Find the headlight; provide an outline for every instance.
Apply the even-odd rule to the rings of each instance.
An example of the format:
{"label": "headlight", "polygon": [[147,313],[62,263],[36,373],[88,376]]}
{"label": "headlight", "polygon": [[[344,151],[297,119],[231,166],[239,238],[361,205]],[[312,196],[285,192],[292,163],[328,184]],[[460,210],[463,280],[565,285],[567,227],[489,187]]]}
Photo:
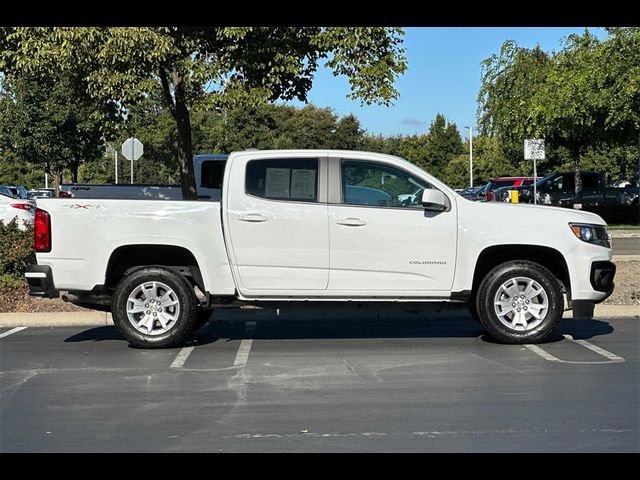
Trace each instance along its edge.
{"label": "headlight", "polygon": [[607,231],[606,226],[586,224],[570,223],[569,226],[577,238],[588,243],[602,246],[607,248],[611,248],[610,238]]}

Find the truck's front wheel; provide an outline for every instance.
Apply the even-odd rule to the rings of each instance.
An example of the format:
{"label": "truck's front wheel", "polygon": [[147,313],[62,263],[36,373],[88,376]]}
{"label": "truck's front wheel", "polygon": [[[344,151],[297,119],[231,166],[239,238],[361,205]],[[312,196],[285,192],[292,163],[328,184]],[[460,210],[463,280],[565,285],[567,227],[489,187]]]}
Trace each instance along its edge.
{"label": "truck's front wheel", "polygon": [[197,300],[192,287],[184,277],[172,271],[158,267],[150,267],[135,271],[122,279],[116,288],[113,298],[112,313],[114,324],[132,346],[146,348],[166,348],[178,345],[184,341],[194,328],[197,316]]}
{"label": "truck's front wheel", "polygon": [[501,342],[515,344],[540,342],[556,328],[562,316],[564,303],[560,287],[553,274],[539,264],[528,261],[512,261],[500,265],[489,272],[481,282],[476,300],[476,307],[482,324],[492,337]]}

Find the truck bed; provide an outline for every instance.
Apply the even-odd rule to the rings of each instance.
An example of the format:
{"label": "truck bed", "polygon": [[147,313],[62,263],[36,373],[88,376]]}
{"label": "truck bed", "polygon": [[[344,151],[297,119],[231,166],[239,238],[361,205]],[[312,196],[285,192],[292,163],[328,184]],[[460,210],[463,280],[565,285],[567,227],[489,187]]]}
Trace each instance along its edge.
{"label": "truck bed", "polygon": [[182,247],[193,253],[202,272],[204,285],[209,292],[221,295],[233,294],[235,289],[224,245],[219,202],[172,200],[81,199],[55,198],[51,199],[37,199],[38,208],[45,210],[51,217],[52,247],[49,253],[38,253],[38,264],[52,267],[55,287],[61,290],[86,290],[88,286],[100,286],[104,284],[106,271],[111,255],[117,248],[129,245],[165,245]]}

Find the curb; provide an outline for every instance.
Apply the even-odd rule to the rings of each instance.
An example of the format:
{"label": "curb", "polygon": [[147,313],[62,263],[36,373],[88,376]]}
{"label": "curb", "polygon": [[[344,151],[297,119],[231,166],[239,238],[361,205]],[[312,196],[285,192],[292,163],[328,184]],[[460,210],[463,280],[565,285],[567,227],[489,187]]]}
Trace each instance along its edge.
{"label": "curb", "polygon": [[609,231],[613,239],[618,238],[636,238],[640,237],[640,231],[618,231],[612,230],[614,231]]}
{"label": "curb", "polygon": [[[111,314],[106,312],[89,311],[87,312],[59,312],[13,313],[0,313],[0,327],[15,327],[19,326],[36,327],[102,326],[113,325]],[[594,310],[594,318],[605,318],[609,319],[622,318],[635,318],[640,319],[640,305],[611,305],[597,304]],[[462,308],[457,309],[445,309],[441,311],[426,309],[431,312],[430,317],[434,318],[467,316],[467,312]],[[294,320],[293,316],[287,315],[280,316],[270,311],[263,311],[260,320],[264,321],[280,319]],[[402,317],[407,316],[406,312],[399,311],[390,315],[382,315],[376,318],[391,318],[392,315]],[[573,319],[573,313],[570,309],[564,312],[563,319]],[[363,312],[355,316],[364,320],[371,316]],[[355,318],[348,312],[344,312],[346,318]],[[412,315],[406,318],[417,318]],[[300,316],[300,311],[294,317]],[[322,315],[316,318],[324,319]]]}
{"label": "curb", "polygon": [[88,311],[86,312],[38,312],[30,313],[26,312],[6,313],[0,313],[0,327],[13,327],[18,326],[41,327],[83,326],[98,326],[113,325],[110,313],[94,311]]}

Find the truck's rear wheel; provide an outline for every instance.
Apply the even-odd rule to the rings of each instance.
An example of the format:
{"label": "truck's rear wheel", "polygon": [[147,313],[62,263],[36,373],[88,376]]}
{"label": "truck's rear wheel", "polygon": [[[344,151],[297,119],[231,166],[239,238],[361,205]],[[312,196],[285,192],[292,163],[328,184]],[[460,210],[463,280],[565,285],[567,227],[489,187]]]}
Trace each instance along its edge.
{"label": "truck's rear wheel", "polygon": [[123,278],[116,288],[113,298],[112,312],[114,324],[132,346],[147,348],[166,348],[178,345],[193,331],[197,316],[197,300],[192,287],[184,277],[172,271],[157,267],[139,269]]}
{"label": "truck's rear wheel", "polygon": [[557,326],[562,316],[564,303],[560,287],[553,274],[539,264],[528,261],[512,261],[500,265],[489,272],[481,282],[476,300],[476,307],[482,324],[492,337],[503,343],[519,344],[540,342],[546,338]]}

